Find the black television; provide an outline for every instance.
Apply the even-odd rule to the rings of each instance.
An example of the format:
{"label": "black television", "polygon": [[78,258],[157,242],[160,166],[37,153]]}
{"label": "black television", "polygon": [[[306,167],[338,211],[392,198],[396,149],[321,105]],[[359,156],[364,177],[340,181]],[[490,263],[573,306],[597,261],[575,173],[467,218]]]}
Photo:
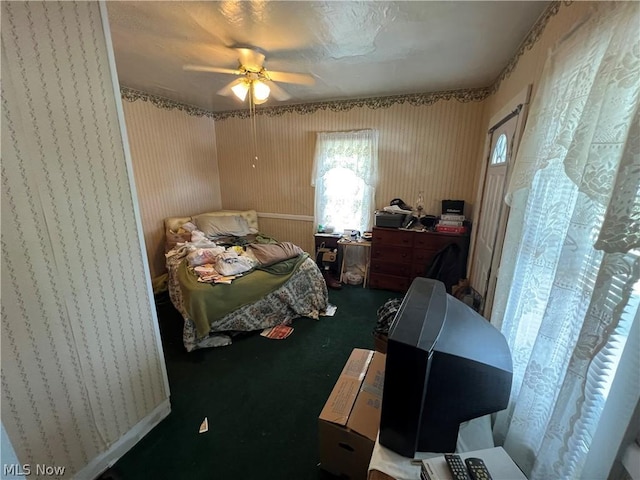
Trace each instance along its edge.
{"label": "black television", "polygon": [[405,457],[413,458],[417,452],[431,452],[440,453],[455,452],[460,423],[507,408],[512,380],[512,361],[510,351],[505,338],[494,326],[464,303],[446,293],[444,284],[440,281],[418,277],[413,281],[389,329],[379,437],[380,444]]}

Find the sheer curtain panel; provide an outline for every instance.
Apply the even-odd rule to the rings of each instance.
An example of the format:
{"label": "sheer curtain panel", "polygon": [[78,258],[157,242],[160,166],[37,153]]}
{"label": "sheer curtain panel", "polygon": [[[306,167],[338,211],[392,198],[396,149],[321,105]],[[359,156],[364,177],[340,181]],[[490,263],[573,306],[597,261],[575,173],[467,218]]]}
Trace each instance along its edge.
{"label": "sheer curtain panel", "polygon": [[374,130],[362,130],[346,132],[318,132],[317,137],[313,171],[311,183],[315,188],[315,213],[316,225],[331,226],[338,232],[348,229],[366,230],[371,227],[372,215],[375,205],[374,201],[378,159],[378,132]]}
{"label": "sheer curtain panel", "polygon": [[[638,362],[638,350],[630,352],[629,334],[637,320],[640,262],[640,166],[638,144],[640,128],[638,110],[640,68],[639,5],[634,2],[597,2],[588,16],[561,40],[549,56],[532,106],[506,197],[511,206],[492,320],[502,330],[512,350],[515,371],[509,408],[497,415],[493,434],[531,479],[606,478],[640,392],[638,374],[622,380],[617,376],[629,371],[627,362]],[[618,406],[619,435],[602,426],[602,413],[613,404]],[[599,471],[586,469],[586,465],[598,465]]]}

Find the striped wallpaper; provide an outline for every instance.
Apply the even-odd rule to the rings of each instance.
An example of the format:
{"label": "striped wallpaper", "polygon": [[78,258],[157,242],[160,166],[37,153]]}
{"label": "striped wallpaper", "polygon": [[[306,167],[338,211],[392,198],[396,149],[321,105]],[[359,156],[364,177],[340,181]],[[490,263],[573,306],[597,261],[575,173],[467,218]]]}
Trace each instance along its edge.
{"label": "striped wallpaper", "polygon": [[[91,2],[2,2],[2,424],[20,462],[66,466],[64,479],[96,471],[107,452],[144,421],[168,403],[168,386],[139,238],[134,205],[120,136],[98,4]],[[551,20],[539,42],[523,56],[513,74],[503,82],[496,94],[483,102],[441,101],[429,106],[396,105],[385,109],[356,108],[345,112],[320,111],[307,115],[291,113],[278,117],[257,116],[257,148],[252,143],[251,120],[229,119],[215,122],[139,102],[124,105],[144,233],[152,276],[163,271],[161,221],[166,217],[222,208],[304,216],[297,220],[260,216],[262,231],[313,251],[313,223],[303,217],[313,216],[313,192],[310,181],[315,132],[371,128],[380,130],[380,177],[376,204],[379,208],[397,196],[412,204],[419,190],[424,190],[427,213],[437,213],[442,198],[460,198],[473,203],[488,118],[527,84],[538,81],[547,50],[591,5],[586,2],[575,2]],[[257,152],[256,168],[250,165]]]}
{"label": "striped wallpaper", "polygon": [[[424,191],[426,213],[440,213],[441,199],[461,199],[466,201],[470,213],[475,194],[476,180],[484,137],[483,104],[479,102],[462,103],[455,100],[437,102],[429,106],[396,105],[382,109],[357,108],[344,112],[320,111],[305,115],[290,112],[276,118],[258,115],[255,119],[257,143],[252,142],[252,120],[233,118],[216,121],[216,132],[222,203],[225,209],[255,209],[261,212],[314,216],[314,189],[310,186],[316,132],[374,128],[380,132],[379,149],[379,182],[376,192],[376,207],[381,208],[397,197],[412,205],[419,191]],[[282,240],[297,241],[306,251],[313,251],[313,222],[307,221],[260,219],[261,227],[272,229],[268,233]],[[257,153],[258,159],[253,168],[253,159]]]}
{"label": "striped wallpaper", "polygon": [[502,81],[496,93],[486,100],[488,119],[496,113],[529,84],[533,84],[532,93],[532,99],[535,93],[549,50],[553,48],[560,39],[575,27],[590,13],[597,2],[579,1],[568,5],[560,4],[558,13],[550,18],[537,40],[528,51],[526,51],[518,61],[516,66],[507,79]]}
{"label": "striped wallpaper", "polygon": [[[501,82],[496,93],[482,102],[461,103],[455,100],[440,101],[432,105],[415,106],[402,104],[376,109],[361,107],[346,111],[319,110],[311,114],[287,113],[281,116],[258,115],[255,119],[257,141],[254,147],[252,119],[229,118],[215,121],[215,137],[206,131],[205,136],[215,144],[211,154],[219,172],[219,185],[212,176],[211,192],[214,196],[213,208],[219,203],[225,209],[255,209],[259,212],[313,216],[314,192],[310,184],[315,132],[375,128],[380,131],[380,177],[376,204],[379,209],[397,196],[412,205],[419,190],[424,190],[427,212],[438,213],[440,200],[446,198],[464,199],[467,203],[466,214],[472,218],[482,164],[486,129],[490,118],[530,83],[536,84],[549,48],[589,10],[593,2],[575,2],[570,5],[560,4],[558,15],[552,16],[531,48],[525,51],[508,77]],[[210,208],[203,206],[201,196],[185,198],[193,183],[192,160],[197,166],[201,160],[193,160],[191,154],[181,157],[181,173],[171,177],[173,191],[162,191],[162,181],[157,181],[158,170],[165,162],[150,152],[156,144],[144,137],[153,137],[157,124],[171,112],[175,123],[171,136],[161,139],[169,149],[174,142],[182,146],[174,155],[189,150],[190,142],[199,143],[203,140],[186,136],[196,118],[206,125],[214,121],[204,117],[192,117],[182,111],[161,109],[147,102],[124,103],[132,146],[137,183],[141,192],[140,199],[144,214],[143,222],[152,270],[157,273],[162,269],[160,223],[165,216],[197,213]],[[265,231],[283,240],[295,241],[307,251],[313,251],[313,221],[263,218],[259,222]],[[178,191],[179,199],[172,198]]]}
{"label": "striped wallpaper", "polygon": [[186,115],[179,110],[160,110],[148,102],[139,101],[133,102],[123,101],[124,109],[147,252],[152,278],[165,271],[164,258],[164,244],[165,238],[163,222],[165,217],[185,216],[220,209],[221,205],[218,167],[216,157],[216,138],[213,119]]}
{"label": "striped wallpaper", "polygon": [[[531,102],[534,96],[549,52],[565,34],[571,31],[590,13],[597,2],[574,2],[569,5],[562,3],[557,5],[558,9],[557,14],[551,17],[539,32],[536,41],[523,54],[518,60],[509,76],[500,82],[495,93],[485,100],[486,125],[489,126],[490,119],[496,120],[510,112],[520,102],[524,101],[523,93],[530,85],[531,89]],[[483,192],[481,182],[485,174],[486,165],[485,161],[480,172],[478,183],[476,202],[479,202]],[[472,232],[470,255],[474,256],[477,229]],[[469,273],[472,281],[478,273],[473,271],[474,267],[473,258],[469,263]],[[489,146],[488,137],[485,143],[485,158],[488,153]],[[526,126],[527,108],[521,115]],[[472,286],[476,286],[476,282],[472,282]]]}
{"label": "striped wallpaper", "polygon": [[117,106],[99,6],[96,2],[2,2],[2,225],[1,234],[2,256],[2,423],[20,463],[64,468],[64,474],[52,478],[94,478],[112,462],[115,449],[121,453],[132,446],[131,432],[151,427],[170,411],[166,371],[141,243],[117,113]]}

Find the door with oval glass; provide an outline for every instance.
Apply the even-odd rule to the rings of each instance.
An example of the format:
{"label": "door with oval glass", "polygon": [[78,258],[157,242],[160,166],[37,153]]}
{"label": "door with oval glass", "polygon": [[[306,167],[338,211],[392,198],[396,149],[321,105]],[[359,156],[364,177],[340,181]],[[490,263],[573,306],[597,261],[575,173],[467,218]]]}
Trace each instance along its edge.
{"label": "door with oval glass", "polygon": [[497,277],[500,257],[508,213],[508,207],[504,201],[510,164],[513,159],[514,146],[521,127],[521,114],[523,105],[519,104],[512,112],[502,118],[489,129],[490,144],[479,212],[479,217],[476,222],[476,231],[474,252],[471,267],[470,284],[483,298],[481,314],[490,319],[491,310]]}

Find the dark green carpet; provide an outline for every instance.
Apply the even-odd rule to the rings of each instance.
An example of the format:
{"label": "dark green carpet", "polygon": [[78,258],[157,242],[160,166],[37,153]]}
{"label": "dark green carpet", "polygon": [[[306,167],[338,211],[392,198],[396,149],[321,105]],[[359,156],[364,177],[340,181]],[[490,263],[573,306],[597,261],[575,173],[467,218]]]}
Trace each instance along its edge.
{"label": "dark green carpet", "polygon": [[[111,473],[123,479],[153,478],[158,479],[215,479],[224,480],[247,479],[328,479],[332,477],[318,469],[317,418],[353,347],[373,349],[372,331],[376,320],[376,310],[388,299],[400,296],[392,292],[347,286],[340,290],[330,290],[330,302],[339,308],[333,317],[322,317],[319,321],[303,318],[294,320],[294,333],[285,340],[269,340],[254,333],[235,338],[231,346],[185,353],[181,337],[182,320],[168,300],[158,303],[158,313],[170,384],[172,413],[144,438],[113,467]],[[209,423],[209,433],[198,434],[198,427],[206,415]]]}

